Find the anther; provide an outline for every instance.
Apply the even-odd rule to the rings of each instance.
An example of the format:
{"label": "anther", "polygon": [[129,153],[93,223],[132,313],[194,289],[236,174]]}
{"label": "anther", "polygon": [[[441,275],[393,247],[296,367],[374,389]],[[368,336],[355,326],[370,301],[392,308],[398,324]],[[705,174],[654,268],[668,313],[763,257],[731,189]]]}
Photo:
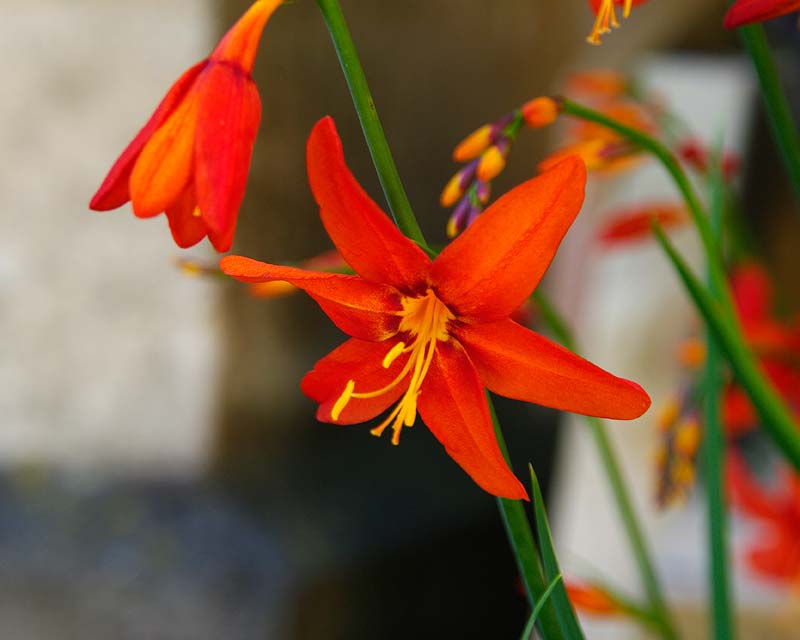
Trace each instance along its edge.
{"label": "anther", "polygon": [[406,346],[404,342],[399,342],[387,353],[383,360],[382,364],[383,368],[388,369],[394,362],[403,352]]}

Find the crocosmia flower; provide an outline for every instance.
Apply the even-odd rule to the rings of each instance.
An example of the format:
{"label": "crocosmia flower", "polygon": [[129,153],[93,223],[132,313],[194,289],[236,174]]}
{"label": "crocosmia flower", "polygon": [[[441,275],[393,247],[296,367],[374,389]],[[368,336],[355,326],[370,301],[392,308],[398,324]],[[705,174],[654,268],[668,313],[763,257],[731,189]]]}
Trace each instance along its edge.
{"label": "crocosmia flower", "polygon": [[171,88],[148,122],[120,156],[90,203],[91,209],[101,211],[118,208],[130,200],[136,217],[146,218],[166,213],[174,240],[182,248],[193,246],[207,236],[217,251],[228,251],[232,243],[238,211],[244,195],[254,143],[261,116],[260,98],[251,74],[262,31],[269,18],[283,0],[258,0],[224,37],[209,57],[186,71]]}
{"label": "crocosmia flower", "polygon": [[724,27],[729,29],[773,19],[793,12],[800,11],[800,0],[737,0],[728,10],[723,20]]}
{"label": "crocosmia flower", "polygon": [[800,475],[784,467],[780,485],[771,490],[765,490],[752,475],[742,457],[734,449],[728,457],[727,466],[727,476],[731,503],[745,516],[759,523],[759,531],[755,541],[748,546],[746,560],[751,570],[762,578],[786,584],[797,584],[800,579]]}
{"label": "crocosmia flower", "polygon": [[525,489],[506,464],[496,441],[484,388],[508,397],[580,413],[622,419],[638,418],[649,406],[649,397],[637,384],[614,376],[509,319],[536,287],[580,208],[584,197],[585,170],[579,159],[568,159],[546,174],[525,183],[501,197],[434,260],[400,232],[357,183],[345,164],[341,143],[332,120],[326,117],[313,129],[307,146],[309,179],[323,223],[336,248],[357,275],[322,273],[268,264],[232,255],[221,260],[221,270],[244,282],[286,281],[307,292],[350,339],[317,363],[302,381],[301,390],[320,405],[316,416],[322,421],[345,425],[365,422],[389,411],[372,433],[378,437],[388,428],[396,445],[403,428],[414,425],[417,413],[453,459],[487,492],[509,498],[527,498]]}
{"label": "crocosmia flower", "polygon": [[592,30],[587,39],[589,43],[598,45],[601,44],[601,36],[620,26],[616,16],[616,7],[623,7],[623,17],[628,18],[630,14],[632,7],[642,3],[646,0],[589,0],[590,6],[596,17]]}
{"label": "crocosmia flower", "polygon": [[609,616],[618,615],[623,612],[621,606],[607,590],[598,585],[570,580],[566,580],[564,585],[569,599],[578,612],[595,616]]}

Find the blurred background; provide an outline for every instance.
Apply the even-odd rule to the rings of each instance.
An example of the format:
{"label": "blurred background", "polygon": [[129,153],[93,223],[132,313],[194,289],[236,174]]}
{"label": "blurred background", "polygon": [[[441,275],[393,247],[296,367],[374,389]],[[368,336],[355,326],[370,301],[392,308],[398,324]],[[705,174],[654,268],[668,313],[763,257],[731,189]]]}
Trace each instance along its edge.
{"label": "blurred background", "polygon": [[[233,281],[188,277],[176,264],[181,257],[212,263],[217,259],[206,243],[182,253],[171,241],[165,217],[136,221],[129,209],[91,214],[86,205],[109,167],[181,71],[202,58],[249,4],[246,0],[210,1],[5,0],[0,8],[0,213],[8,230],[0,239],[0,636],[14,638],[219,639],[518,638],[527,608],[493,499],[476,488],[422,426],[405,435],[400,448],[369,436],[367,427],[337,428],[314,421],[315,406],[300,393],[298,381],[342,337],[310,300],[300,295],[278,300],[255,299]],[[500,0],[468,8],[457,0],[341,0],[401,175],[428,238],[443,242],[447,213],[438,207],[438,193],[455,169],[449,151],[465,134],[535,96],[554,91],[569,72],[596,67],[632,69],[711,143],[718,134],[745,157],[743,178],[755,229],[790,306],[800,299],[797,246],[800,229],[734,36],[721,29],[722,1],[688,0],[646,3],[598,49],[583,42],[593,20],[584,0]],[[305,180],[304,141],[313,124],[326,113],[335,116],[353,172],[378,202],[384,202],[327,33],[313,0],[297,0],[279,9],[266,29],[255,71],[265,111],[233,251],[272,262],[295,261],[330,248]],[[657,249],[649,246],[621,256],[595,256],[586,250],[603,210],[650,193],[672,193],[662,174],[650,167],[591,188],[586,206],[546,284],[575,322],[590,360],[645,385],[657,405],[677,383],[674,345],[691,327],[691,311]],[[501,400],[498,405],[518,474],[531,461],[545,484],[565,572],[604,574],[635,594],[637,584],[607,491],[580,424],[544,409]],[[703,629],[704,565],[698,504],[663,514],[653,507],[651,456],[655,441],[653,411],[634,424],[614,425],[612,432],[649,527],[665,579],[686,627]],[[523,134],[495,188],[500,192],[532,175],[536,164],[558,140],[558,130]],[[784,602],[786,594],[754,583],[742,572],[738,589],[748,621]],[[792,92],[796,96],[797,36],[791,19],[770,24]],[[634,628],[600,621],[588,637],[640,637]],[[691,233],[678,240],[692,252]]]}

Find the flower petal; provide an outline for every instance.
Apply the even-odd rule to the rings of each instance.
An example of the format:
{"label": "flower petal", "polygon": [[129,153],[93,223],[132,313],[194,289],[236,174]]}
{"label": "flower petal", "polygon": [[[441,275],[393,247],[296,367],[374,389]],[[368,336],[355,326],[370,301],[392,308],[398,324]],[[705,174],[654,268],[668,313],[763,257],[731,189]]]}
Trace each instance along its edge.
{"label": "flower petal", "polygon": [[749,516],[769,522],[781,521],[783,510],[779,498],[764,491],[751,474],[744,459],[734,448],[729,448],[725,468],[728,489],[731,503]]}
{"label": "flower petal", "polygon": [[316,124],[310,135],[307,146],[307,160],[310,185],[320,209],[321,219],[329,235],[344,259],[359,275],[368,280],[388,283],[406,293],[419,292],[425,288],[430,260],[418,246],[404,236],[359,185],[345,164],[341,141],[332,118],[326,116]]}
{"label": "flower petal", "polygon": [[213,233],[211,240],[217,250],[223,252],[230,249],[237,216],[246,188],[253,148],[261,117],[261,104],[257,89],[252,79],[231,65],[211,63],[200,84],[195,149],[195,188],[203,219]]}
{"label": "flower petal", "polygon": [[494,392],[507,397],[580,414],[617,419],[633,419],[643,414],[650,407],[650,398],[638,384],[613,375],[549,340],[509,320],[485,324],[452,326],[451,332],[460,340],[475,366],[484,384]]}
{"label": "flower petal", "polygon": [[800,10],[800,2],[796,0],[737,0],[728,10],[724,17],[723,24],[726,29],[733,29],[746,25],[773,19],[792,12]]}
{"label": "flower petal", "polygon": [[207,63],[202,61],[184,72],[170,89],[149,120],[120,156],[112,167],[104,181],[90,203],[90,209],[98,211],[105,211],[114,209],[121,206],[130,199],[129,184],[131,173],[142,149],[153,134],[178,106],[191,88],[195,80]]}
{"label": "flower petal", "polygon": [[157,215],[173,205],[183,193],[189,183],[192,173],[195,135],[198,107],[198,96],[197,87],[204,81],[202,73],[191,90],[161,126],[155,132],[144,146],[132,170],[130,181],[130,194],[134,212],[138,217],[151,217]]}
{"label": "flower petal", "polygon": [[746,262],[734,268],[729,277],[732,294],[738,317],[745,331],[750,331],[762,324],[770,322],[771,318],[771,308],[773,297],[773,287],[766,270],[756,262]]}
{"label": "flower petal", "polygon": [[523,303],[535,288],[552,260],[563,237],[577,215],[583,202],[586,173],[584,165],[578,158],[570,157],[555,166],[552,170],[517,187],[492,204],[466,231],[445,248],[431,266],[431,278],[438,296],[460,316],[478,318],[484,321],[497,320],[506,317]]}
{"label": "flower petal", "polygon": [[472,478],[484,490],[494,495],[511,499],[528,499],[527,492],[509,468],[498,446],[483,387],[469,358],[461,347],[452,341],[437,343],[435,355],[422,387],[418,402],[418,410],[424,422],[450,455]]}
{"label": "flower petal", "polygon": [[238,256],[226,256],[219,264],[223,272],[241,281],[253,283],[276,281],[285,281],[307,292],[341,330],[354,337],[374,342],[383,340],[397,333],[402,307],[399,293],[389,286],[370,282],[356,276],[331,273],[308,271],[291,267],[273,265]]}
{"label": "flower petal", "polygon": [[397,342],[391,339],[380,344],[351,338],[316,363],[313,369],[302,380],[301,389],[305,395],[320,404],[316,418],[323,422],[348,425],[365,422],[379,415],[397,401],[408,385],[401,381],[386,393],[372,398],[351,398],[335,422],[331,415],[332,408],[344,391],[348,382],[354,379],[356,392],[367,392],[380,389],[394,381],[405,365],[409,355],[401,355],[387,370],[382,364],[384,358]]}
{"label": "flower petal", "polygon": [[262,32],[268,20],[283,0],[257,0],[221,40],[211,55],[211,60],[233,62],[249,74],[252,70]]}
{"label": "flower petal", "polygon": [[198,212],[194,190],[190,185],[178,199],[166,211],[170,229],[176,244],[181,248],[188,248],[200,242],[207,235],[207,228],[202,219],[196,213]]}

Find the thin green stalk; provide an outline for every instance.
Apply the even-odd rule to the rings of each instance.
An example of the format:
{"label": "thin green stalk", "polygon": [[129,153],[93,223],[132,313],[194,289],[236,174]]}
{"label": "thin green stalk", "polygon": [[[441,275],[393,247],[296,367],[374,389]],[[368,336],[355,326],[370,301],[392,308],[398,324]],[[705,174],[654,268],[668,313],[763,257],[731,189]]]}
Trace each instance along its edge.
{"label": "thin green stalk", "polygon": [[741,386],[745,389],[757,412],[762,426],[792,465],[800,471],[800,435],[789,410],[784,402],[764,376],[755,357],[745,342],[737,322],[720,306],[694,274],[659,226],[654,224],[656,238],[677,271],[687,290],[705,319],[719,345],[724,352]]}
{"label": "thin green stalk", "polygon": [[[707,497],[708,541],[709,557],[709,581],[711,588],[713,637],[719,640],[731,640],[734,636],[730,597],[730,585],[728,571],[729,560],[727,550],[727,520],[725,507],[723,465],[725,441],[721,420],[720,399],[723,383],[721,353],[712,330],[707,328],[707,353],[704,371],[705,400],[704,415],[705,432],[703,450]],[[711,176],[711,226],[717,238],[721,238],[725,193],[725,187],[719,164],[720,155],[717,153]],[[709,277],[709,293],[716,299],[719,292]]]}
{"label": "thin green stalk", "polygon": [[[654,626],[658,628],[663,639],[677,638],[659,582],[643,530],[636,515],[632,500],[626,486],[619,462],[611,444],[604,422],[597,418],[586,416],[585,420],[589,426],[615,499],[646,593]],[[566,321],[541,290],[534,292],[534,300],[545,323],[558,341],[565,347],[573,351],[578,351],[576,341]]]}
{"label": "thin green stalk", "polygon": [[578,118],[600,124],[616,132],[638,147],[650,153],[658,159],[673,179],[683,197],[693,221],[698,231],[708,262],[712,278],[720,293],[721,299],[727,308],[732,309],[733,305],[726,281],[724,264],[721,253],[702,205],[688,177],[670,150],[659,141],[645,133],[624,125],[601,113],[563,98],[559,98],[563,112]]}
{"label": "thin green stalk", "polygon": [[[529,604],[532,608],[537,605],[548,589],[540,559],[539,554],[523,504],[520,500],[497,498],[502,520],[522,578]],[[558,640],[562,638],[561,627],[552,604],[549,599],[540,612],[536,624],[544,640]],[[510,460],[506,443],[490,396],[487,391],[486,396],[498,444],[506,461],[510,466]]]}
{"label": "thin green stalk", "polygon": [[396,224],[404,234],[430,253],[429,248],[418,224],[399,176],[372,98],[367,81],[338,0],[316,0],[330,34],[345,77],[378,175],[391,212]]}
{"label": "thin green stalk", "polygon": [[758,78],[762,97],[773,137],[780,151],[784,166],[795,192],[796,199],[800,202],[800,138],[792,114],[790,106],[782,89],[778,72],[762,25],[755,24],[739,28],[739,34],[752,62]]}

